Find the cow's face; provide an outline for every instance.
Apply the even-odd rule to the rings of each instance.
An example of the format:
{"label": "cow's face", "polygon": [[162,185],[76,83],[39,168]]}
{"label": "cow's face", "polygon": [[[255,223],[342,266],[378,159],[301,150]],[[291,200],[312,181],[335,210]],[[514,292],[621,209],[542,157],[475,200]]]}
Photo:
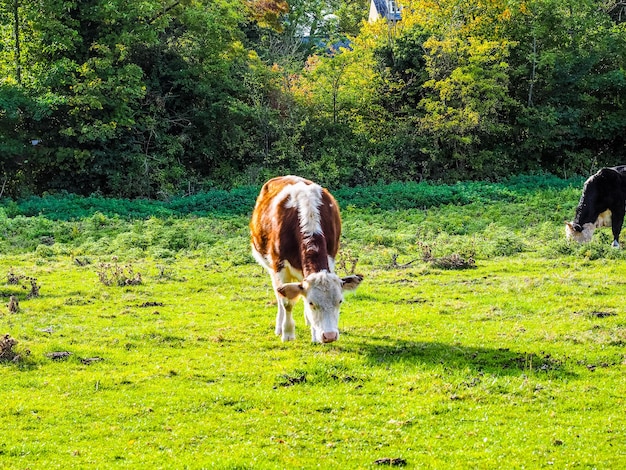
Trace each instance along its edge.
{"label": "cow's face", "polygon": [[328,343],[335,341],[339,338],[338,326],[340,307],[343,300],[343,291],[355,290],[362,280],[361,276],[355,275],[340,279],[336,274],[323,271],[309,275],[302,283],[288,283],[279,288],[277,292],[286,297],[292,299],[302,296],[304,300],[304,312],[307,323],[311,328],[312,337],[315,342]]}
{"label": "cow's face", "polygon": [[579,243],[585,243],[590,242],[596,228],[603,227],[610,227],[612,223],[612,214],[610,210],[606,210],[598,215],[594,222],[588,222],[582,225],[575,222],[566,222],[565,230],[567,239],[575,241]]}
{"label": "cow's face", "polygon": [[591,223],[587,223],[581,226],[572,222],[566,222],[565,229],[567,239],[575,241],[579,243],[587,243],[591,241],[593,234],[595,230],[595,224]]}

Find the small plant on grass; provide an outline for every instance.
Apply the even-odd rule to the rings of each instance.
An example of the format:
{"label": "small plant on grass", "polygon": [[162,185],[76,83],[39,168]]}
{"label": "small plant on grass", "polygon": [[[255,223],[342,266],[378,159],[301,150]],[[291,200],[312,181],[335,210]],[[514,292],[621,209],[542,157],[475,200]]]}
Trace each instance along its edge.
{"label": "small plant on grass", "polygon": [[116,285],[122,287],[122,286],[139,285],[143,283],[141,273],[134,271],[131,265],[121,266],[115,261],[112,263],[101,263],[97,272],[100,282],[106,286]]}
{"label": "small plant on grass", "polygon": [[457,253],[454,253],[440,257],[434,257],[430,246],[422,242],[418,242],[418,246],[420,246],[422,250],[422,257],[423,261],[428,263],[432,266],[439,269],[458,270],[475,268],[475,261],[473,255],[471,255],[464,257]]}
{"label": "small plant on grass", "polygon": [[13,338],[8,334],[6,334],[2,337],[0,337],[0,363],[13,362],[17,362],[21,360],[23,355],[28,355],[30,352],[27,350],[22,353],[18,353],[14,348],[19,342]]}
{"label": "small plant on grass", "polygon": [[347,275],[355,274],[357,265],[359,261],[359,257],[350,249],[345,247],[341,250],[337,266],[342,271]]}
{"label": "small plant on grass", "polygon": [[0,339],[0,361],[5,362],[11,361],[17,355],[13,350],[13,348],[17,343],[16,339],[11,338],[8,334]]}
{"label": "small plant on grass", "polygon": [[439,269],[454,270],[471,269],[476,267],[474,259],[470,257],[466,259],[460,255],[456,253],[452,253],[452,254],[438,258],[434,258],[427,261],[434,267]]}
{"label": "small plant on grass", "polygon": [[91,264],[91,260],[89,258],[85,257],[82,258],[76,257],[74,259],[74,262],[77,266],[82,267],[86,266],[90,264]]}
{"label": "small plant on grass", "polygon": [[[26,278],[30,283],[30,291],[27,295],[28,300],[29,299],[41,296],[40,295],[40,287],[37,283],[37,279],[32,277],[28,277]],[[24,289],[27,289],[27,286],[23,286]]]}
{"label": "small plant on grass", "polygon": [[12,295],[11,295],[8,303],[7,306],[9,313],[18,313],[19,311],[19,301],[16,296]]}
{"label": "small plant on grass", "polygon": [[7,284],[12,285],[18,285],[20,282],[24,277],[25,276],[21,275],[15,274],[13,267],[8,271],[7,276]]}
{"label": "small plant on grass", "polygon": [[[12,285],[19,285],[22,279],[26,279],[30,284],[30,290],[26,297],[28,299],[39,297],[40,293],[40,287],[37,283],[37,279],[33,277],[15,274],[14,270],[11,268],[7,274],[7,284]],[[9,310],[13,313],[17,312],[17,299],[15,296],[11,296],[11,300],[9,306]],[[29,288],[23,285],[21,286],[24,290]]]}
{"label": "small plant on grass", "polygon": [[454,253],[440,257],[435,257],[432,253],[431,246],[422,242],[418,242],[418,247],[422,249],[422,254],[421,258],[417,258],[405,263],[398,263],[398,254],[393,254],[391,262],[389,266],[392,269],[398,269],[407,268],[416,262],[421,261],[427,263],[433,267],[440,269],[453,270],[458,270],[475,268],[475,261],[472,255],[464,257],[457,253]]}
{"label": "small plant on grass", "polygon": [[[158,279],[163,280],[173,280],[176,278],[174,269],[170,265],[166,264],[158,264],[156,267],[159,273],[158,275]],[[169,259],[165,261],[168,263],[173,263],[175,260]]]}

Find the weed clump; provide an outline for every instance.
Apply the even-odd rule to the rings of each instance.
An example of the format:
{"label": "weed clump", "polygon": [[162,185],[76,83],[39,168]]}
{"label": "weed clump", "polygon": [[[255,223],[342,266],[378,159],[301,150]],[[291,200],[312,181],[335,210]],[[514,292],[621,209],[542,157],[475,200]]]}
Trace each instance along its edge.
{"label": "weed clump", "polygon": [[423,243],[419,243],[422,250],[422,260],[428,263],[433,267],[440,269],[451,270],[458,270],[475,268],[475,261],[472,255],[465,258],[458,253],[454,253],[440,257],[433,256],[432,251],[429,245]]}
{"label": "weed clump", "polygon": [[16,340],[10,337],[7,333],[3,338],[0,339],[0,361],[4,361],[4,362],[13,360],[16,355],[17,354],[13,351],[13,347],[17,344]]}
{"label": "weed clump", "polygon": [[[7,274],[7,284],[12,285],[20,285],[22,280],[25,279],[30,283],[30,290],[26,297],[28,299],[39,297],[40,293],[40,288],[41,286],[37,284],[37,279],[33,277],[15,274],[12,268]],[[17,300],[16,296],[11,296],[10,304],[8,305],[9,309],[12,313],[16,313],[18,309]],[[28,289],[27,286],[22,285],[21,287],[24,289]],[[15,304],[12,307],[11,304]]]}
{"label": "weed clump", "polygon": [[116,262],[112,263],[101,263],[97,272],[100,282],[106,286],[111,286],[116,285],[121,287],[126,286],[138,285],[142,284],[142,277],[140,272],[135,273],[131,265],[121,266]]}
{"label": "weed clump", "polygon": [[275,388],[279,386],[282,387],[288,387],[300,384],[307,383],[307,373],[302,371],[297,371],[293,374],[283,374],[278,377],[277,382]]}
{"label": "weed clump", "polygon": [[456,270],[471,269],[476,267],[474,259],[470,257],[466,259],[456,253],[454,253],[449,255],[438,258],[434,258],[427,260],[432,266],[439,269],[450,270]]}
{"label": "weed clump", "polygon": [[77,266],[82,267],[86,266],[90,264],[91,264],[91,260],[89,258],[85,257],[84,257],[81,259],[77,257],[75,257],[74,260],[74,262]]}
{"label": "weed clump", "polygon": [[55,352],[47,353],[46,356],[52,360],[58,361],[67,359],[72,353],[67,351],[57,351],[59,352]]}
{"label": "weed clump", "polygon": [[359,261],[359,257],[353,253],[350,249],[345,248],[341,251],[337,267],[337,268],[343,271],[349,275],[355,274],[356,268]]}
{"label": "weed clump", "polygon": [[16,296],[12,295],[11,294],[9,301],[7,305],[8,311],[11,313],[18,313],[19,311],[19,301]]}
{"label": "weed clump", "polygon": [[432,254],[432,250],[429,245],[420,242],[418,245],[422,251],[422,258],[414,259],[406,263],[401,264],[397,262],[398,254],[393,254],[390,266],[391,269],[399,269],[406,268],[419,261],[426,263],[435,268],[446,270],[454,270],[471,269],[476,267],[473,255],[465,257],[457,253],[436,257]]}
{"label": "weed clump", "polygon": [[12,285],[18,285],[20,282],[24,277],[23,275],[19,275],[15,274],[15,273],[12,268],[11,268],[7,274],[7,284]]}
{"label": "weed clump", "polygon": [[[27,298],[29,299],[37,297],[41,296],[40,295],[40,285],[37,284],[37,280],[38,279],[30,277],[25,278],[30,282],[31,287],[29,293],[27,294]],[[21,286],[25,289],[27,289],[27,287],[25,286]]]}
{"label": "weed clump", "polygon": [[[0,363],[7,362],[16,362],[21,361],[22,355],[15,351],[14,348],[19,342],[13,338],[9,334],[5,334],[0,340]],[[30,353],[27,349],[23,354],[27,355]]]}
{"label": "weed clump", "polygon": [[407,465],[407,461],[405,459],[401,458],[382,458],[375,461],[374,460],[374,464],[378,465],[389,466],[405,466]]}

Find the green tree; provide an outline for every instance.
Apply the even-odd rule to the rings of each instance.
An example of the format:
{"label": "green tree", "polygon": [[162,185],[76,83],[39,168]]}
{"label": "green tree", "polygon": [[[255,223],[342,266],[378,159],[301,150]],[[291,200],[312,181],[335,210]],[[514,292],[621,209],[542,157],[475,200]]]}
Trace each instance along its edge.
{"label": "green tree", "polygon": [[431,92],[419,103],[425,113],[419,120],[420,131],[433,138],[431,147],[435,161],[442,164],[447,171],[453,170],[457,176],[496,176],[507,172],[509,163],[493,150],[494,143],[503,141],[510,132],[508,121],[510,101],[508,97],[508,67],[507,58],[509,45],[503,41],[489,41],[476,38],[452,38],[441,41],[432,37],[423,45],[427,49],[426,66],[431,78],[423,86]]}
{"label": "green tree", "polygon": [[516,13],[516,21],[510,22],[506,33],[519,45],[512,51],[511,94],[520,104],[516,122],[518,160],[528,159],[536,165],[553,171],[589,173],[594,166],[618,163],[624,150],[623,130],[626,125],[624,103],[621,98],[624,94],[625,30],[622,25],[615,25],[608,14],[598,8],[597,2],[587,1],[565,3],[548,0],[530,2]]}
{"label": "green tree", "polygon": [[[21,26],[23,71],[22,80],[25,94],[48,106],[45,120],[33,114],[21,117],[22,127],[41,142],[31,153],[24,168],[35,191],[65,189],[85,193],[96,191],[127,196],[151,196],[175,190],[184,179],[183,175],[209,175],[223,164],[223,143],[229,135],[228,115],[231,102],[245,93],[237,78],[240,62],[246,59],[238,26],[245,12],[238,1],[203,2],[192,0],[176,1],[164,6],[161,1],[147,0],[136,2],[93,0],[85,2],[46,0],[20,2],[20,16],[25,19]],[[3,18],[3,42],[7,42],[9,17]],[[7,70],[11,53],[2,55],[2,69]]]}

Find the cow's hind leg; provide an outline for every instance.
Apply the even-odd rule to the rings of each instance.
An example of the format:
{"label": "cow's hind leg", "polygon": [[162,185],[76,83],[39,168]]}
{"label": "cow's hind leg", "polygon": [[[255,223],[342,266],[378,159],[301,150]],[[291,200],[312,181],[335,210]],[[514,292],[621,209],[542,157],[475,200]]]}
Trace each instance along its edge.
{"label": "cow's hind leg", "polygon": [[611,219],[612,231],[614,238],[612,245],[615,248],[619,248],[619,238],[621,231],[625,215],[624,208],[618,207],[612,209]]}

